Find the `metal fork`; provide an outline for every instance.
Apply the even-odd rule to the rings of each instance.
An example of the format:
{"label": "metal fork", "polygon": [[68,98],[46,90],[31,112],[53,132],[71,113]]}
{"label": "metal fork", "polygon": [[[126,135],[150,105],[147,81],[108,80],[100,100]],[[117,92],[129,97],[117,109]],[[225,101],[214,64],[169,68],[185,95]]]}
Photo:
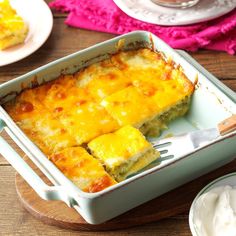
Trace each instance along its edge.
{"label": "metal fork", "polygon": [[160,152],[162,161],[170,159],[174,157],[178,157],[186,155],[192,152],[196,149],[200,147],[208,144],[212,141],[217,139],[222,136],[230,132],[232,132],[236,130],[236,114],[235,114],[219,123],[216,128],[195,131],[179,135],[177,135],[173,137],[167,138],[152,142],[154,148],[158,150]]}

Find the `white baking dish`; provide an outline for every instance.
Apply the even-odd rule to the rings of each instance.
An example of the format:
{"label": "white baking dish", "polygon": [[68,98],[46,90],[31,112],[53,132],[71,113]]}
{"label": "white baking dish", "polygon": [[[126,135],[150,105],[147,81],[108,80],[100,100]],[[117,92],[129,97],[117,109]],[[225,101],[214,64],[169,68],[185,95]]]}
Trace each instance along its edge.
{"label": "white baking dish", "polygon": [[[47,186],[10,146],[1,136],[0,139],[0,152],[12,165],[42,198],[48,200],[61,200],[67,203],[70,207],[74,207],[84,218],[88,222],[92,224],[99,224],[112,218],[187,182],[220,166],[229,162],[236,157],[236,132],[229,134],[194,152],[186,156],[177,156],[172,159],[159,162],[152,168],[142,172],[118,184],[97,193],[87,193],[83,192],[79,189],[56,168],[47,158],[25,135],[12,120],[2,107],[0,107],[0,130],[5,129],[12,138],[48,178],[55,186]],[[193,83],[198,76],[198,82],[189,113],[185,117],[172,122],[169,128],[163,135],[170,133],[174,134],[202,128],[209,128],[214,126],[222,120],[236,113],[236,98],[235,93],[225,86],[210,74],[185,53],[177,53],[157,37],[148,32],[140,31],[136,31],[93,46],[48,64],[22,76],[1,85],[0,88],[0,100],[1,104],[12,98],[25,87],[34,85],[36,79],[39,84],[51,80],[62,74],[73,73],[83,67],[106,58],[111,54],[117,52],[117,44],[120,39],[125,39],[124,49],[129,49],[143,47],[150,47],[155,50],[163,52],[167,57],[171,57],[178,64],[182,66],[186,74]]]}

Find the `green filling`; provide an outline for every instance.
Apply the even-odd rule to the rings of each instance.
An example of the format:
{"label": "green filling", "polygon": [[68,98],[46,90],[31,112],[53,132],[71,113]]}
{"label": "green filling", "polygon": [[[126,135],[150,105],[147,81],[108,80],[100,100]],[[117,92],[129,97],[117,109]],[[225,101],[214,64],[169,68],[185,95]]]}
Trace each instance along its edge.
{"label": "green filling", "polygon": [[156,150],[155,149],[151,149],[148,151],[143,155],[134,163],[133,164],[124,174],[120,174],[118,177],[118,181],[121,181],[134,174],[141,170],[145,167],[152,163],[154,161],[159,157],[160,157],[160,153]]}
{"label": "green filling", "polygon": [[150,149],[145,153],[134,161],[128,161],[119,166],[116,166],[116,167],[112,169],[107,166],[106,167],[106,171],[118,182],[122,181],[122,180],[126,179],[126,177],[131,175],[137,172],[142,169],[149,164],[158,158],[160,155],[158,151],[154,149]]}
{"label": "green filling", "polygon": [[158,136],[160,135],[162,130],[167,129],[167,126],[170,122],[171,121],[178,117],[180,117],[186,114],[190,105],[191,96],[186,96],[184,99],[174,106],[168,110],[159,115],[152,120],[146,123],[141,126],[140,130],[144,135],[149,136]]}
{"label": "green filling", "polygon": [[113,167],[115,168],[110,168],[109,166],[105,164],[105,168],[108,173],[117,181],[119,182],[120,176],[124,175],[132,166],[134,163],[138,161],[140,157],[138,157],[137,160],[133,161],[135,160],[128,160],[120,165],[118,166]]}

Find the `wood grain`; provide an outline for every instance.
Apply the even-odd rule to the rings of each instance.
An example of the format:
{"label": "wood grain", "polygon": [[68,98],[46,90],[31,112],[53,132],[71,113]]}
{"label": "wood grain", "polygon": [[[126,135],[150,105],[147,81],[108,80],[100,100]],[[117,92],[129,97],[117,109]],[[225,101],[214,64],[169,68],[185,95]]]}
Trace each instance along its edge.
{"label": "wood grain", "polygon": [[223,135],[236,130],[236,114],[233,115],[225,120],[219,123],[218,126],[219,131],[221,135]]}
{"label": "wood grain", "polygon": [[[0,236],[16,235],[29,236],[41,235],[45,236],[76,235],[82,235],[86,236],[91,235],[97,236],[98,235],[116,236],[131,235],[185,236],[191,236],[188,224],[188,216],[187,212],[177,216],[138,227],[114,231],[102,232],[78,232],[62,229],[44,224],[33,217],[20,206],[16,193],[14,185],[14,179],[15,171],[0,155]],[[73,28],[67,26],[63,23],[67,14],[54,13],[54,24],[52,34],[44,45],[36,52],[23,60],[7,66],[0,67],[0,84],[32,70],[49,62],[97,43],[114,37],[114,35]],[[230,56],[223,52],[216,52],[204,50],[197,51],[199,52],[190,53],[197,61],[236,92],[236,56]],[[211,179],[204,179],[204,184]],[[48,2],[52,0],[45,0]],[[15,148],[16,146],[12,144]]]}
{"label": "wood grain", "polygon": [[231,55],[229,55],[224,52],[210,51],[204,50],[200,50],[200,51],[192,53],[189,54],[194,57],[198,62],[210,72],[218,78],[221,79],[235,79],[236,77],[236,71],[235,67],[236,63],[236,57]]}
{"label": "wood grain", "polygon": [[[93,231],[122,229],[153,222],[188,211],[194,198],[203,187],[211,181],[223,175],[236,171],[236,160],[214,171],[195,180],[169,192],[130,211],[109,221],[99,225],[92,225],[87,223],[74,209],[67,207],[65,203],[58,201],[48,201],[42,200],[20,176],[18,173],[16,176],[16,187],[19,198],[25,208],[34,216],[47,224],[53,225],[64,228],[85,231]],[[42,173],[27,159],[27,161],[39,176],[44,179],[45,182],[50,183]]]}
{"label": "wood grain", "polygon": [[45,236],[75,235],[86,236],[95,236],[99,235],[112,236],[124,236],[135,235],[139,236],[144,235],[148,235],[152,236],[157,235],[157,231],[159,236],[165,236],[169,235],[174,236],[191,236],[188,226],[188,218],[187,213],[183,215],[169,218],[168,220],[163,220],[150,224],[140,227],[134,227],[129,229],[125,229],[117,231],[99,232],[78,232],[47,225],[36,219],[23,209],[18,200],[16,193],[14,179],[15,173],[13,169],[9,166],[0,166],[0,171],[1,175],[0,182],[0,228],[0,236],[9,236],[13,235],[22,236],[38,236],[36,235]]}
{"label": "wood grain", "polygon": [[7,79],[8,80],[23,74],[41,66],[52,61],[75,52],[111,38],[115,36],[111,34],[102,34],[98,32],[94,32],[90,31],[77,29],[69,27],[64,24],[64,19],[59,18],[54,21],[53,31],[47,41],[39,50],[28,57],[18,62],[6,66],[0,67],[0,83]]}

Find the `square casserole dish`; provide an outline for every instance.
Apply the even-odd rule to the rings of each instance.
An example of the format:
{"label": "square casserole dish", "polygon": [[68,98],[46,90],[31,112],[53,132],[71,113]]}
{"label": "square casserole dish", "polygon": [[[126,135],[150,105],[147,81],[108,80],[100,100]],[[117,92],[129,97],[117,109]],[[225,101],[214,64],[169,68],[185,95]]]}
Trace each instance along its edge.
{"label": "square casserole dish", "polygon": [[[150,168],[135,175],[117,184],[97,193],[86,193],[77,188],[26,136],[14,122],[0,105],[0,131],[4,129],[12,138],[16,143],[29,157],[40,170],[44,173],[54,186],[47,186],[17,153],[16,153],[2,137],[0,137],[0,152],[39,195],[42,198],[48,200],[60,200],[65,202],[69,206],[75,208],[88,223],[97,224],[104,222],[117,216],[139,205],[165,193],[210,171],[219,167],[229,162],[235,158],[236,154],[236,132],[231,133],[212,142],[184,156],[176,156],[171,159],[158,162]],[[15,79],[0,85],[0,99],[1,105],[13,98],[24,88],[31,87],[35,84],[35,80],[40,84],[56,78],[62,74],[70,74],[75,72],[84,67],[107,58],[112,54],[117,53],[117,46],[122,38],[124,44],[123,46],[124,50],[135,49],[146,47],[158,51],[163,52],[167,58],[172,58],[175,63],[180,65],[189,79],[193,82],[198,78],[198,82],[192,100],[191,106],[187,115],[174,121],[169,125],[169,129],[162,134],[163,138],[166,134],[177,134],[194,130],[214,127],[218,123],[224,119],[236,113],[236,94],[215,78],[184,52],[177,52],[151,33],[143,31],[136,31],[131,33],[117,37],[83,50],[50,63]]]}

